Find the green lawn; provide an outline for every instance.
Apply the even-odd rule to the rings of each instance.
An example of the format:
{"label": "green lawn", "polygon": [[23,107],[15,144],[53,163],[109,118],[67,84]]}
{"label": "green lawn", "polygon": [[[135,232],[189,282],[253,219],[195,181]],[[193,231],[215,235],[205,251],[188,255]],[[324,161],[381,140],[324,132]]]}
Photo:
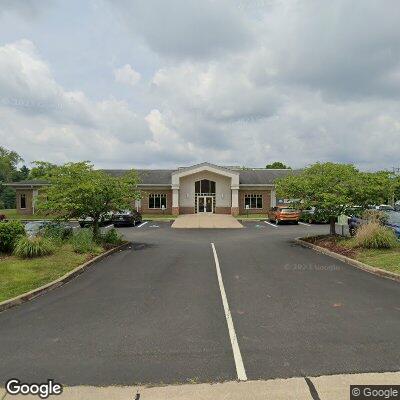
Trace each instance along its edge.
{"label": "green lawn", "polygon": [[33,215],[26,215],[18,214],[16,209],[2,209],[4,210],[0,210],[0,214],[2,214],[6,215],[6,218],[11,220],[33,220],[48,219],[48,217],[44,217],[37,214]]}
{"label": "green lawn", "polygon": [[398,246],[392,249],[364,249],[356,246],[355,238],[346,238],[338,236],[334,238],[330,236],[320,236],[322,237],[310,238],[305,238],[309,241],[316,244],[347,256],[374,267],[383,269],[395,273],[400,274],[400,241]]}
{"label": "green lawn", "polygon": [[94,256],[93,254],[78,254],[73,251],[71,246],[67,244],[60,248],[53,254],[48,256],[30,259],[21,259],[14,256],[10,256],[0,255],[0,302],[37,288],[60,277]]}

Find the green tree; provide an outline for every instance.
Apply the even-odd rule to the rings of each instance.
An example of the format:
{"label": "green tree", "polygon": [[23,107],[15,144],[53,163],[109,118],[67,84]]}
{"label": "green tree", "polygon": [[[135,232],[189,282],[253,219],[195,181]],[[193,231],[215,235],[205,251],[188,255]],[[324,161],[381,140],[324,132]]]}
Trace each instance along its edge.
{"label": "green tree", "polygon": [[23,160],[15,151],[11,151],[1,146],[0,147],[0,208],[15,208],[15,190],[2,184],[2,182],[5,183],[12,181],[18,181],[24,179],[25,169],[27,167],[23,166],[19,171],[17,168],[19,163],[23,161]]}
{"label": "green tree", "polygon": [[287,166],[283,163],[279,161],[276,161],[270,164],[267,164],[265,168],[268,169],[291,169],[291,167]]}
{"label": "green tree", "polygon": [[109,212],[131,208],[132,199],[139,198],[139,193],[137,189],[138,179],[136,172],[132,170],[121,177],[113,177],[102,171],[98,170],[94,170],[92,165],[87,162],[80,162],[76,163],[70,163],[52,168],[50,174],[44,177],[49,181],[50,185],[41,191],[37,205],[38,210],[44,213],[57,215],[61,219],[67,219],[76,218],[81,219],[89,217],[93,219],[93,233],[96,238],[99,233],[99,223]]}
{"label": "green tree", "polygon": [[0,147],[0,182],[8,182],[12,179],[13,174],[17,169],[18,164],[24,160],[14,151],[11,151],[1,146]]}
{"label": "green tree", "polygon": [[381,172],[375,173],[367,173],[359,172],[352,164],[339,164],[329,162],[325,163],[317,163],[304,169],[299,175],[290,175],[277,181],[276,188],[278,196],[287,198],[298,199],[303,208],[315,207],[329,216],[330,224],[330,233],[335,235],[335,221],[337,217],[348,209],[355,206],[367,207],[367,205],[380,203],[385,196],[387,197],[390,182],[387,174]]}
{"label": "green tree", "polygon": [[32,164],[35,166],[30,170],[29,177],[31,179],[45,179],[51,176],[52,170],[57,167],[57,165],[49,162],[41,161],[34,161]]}

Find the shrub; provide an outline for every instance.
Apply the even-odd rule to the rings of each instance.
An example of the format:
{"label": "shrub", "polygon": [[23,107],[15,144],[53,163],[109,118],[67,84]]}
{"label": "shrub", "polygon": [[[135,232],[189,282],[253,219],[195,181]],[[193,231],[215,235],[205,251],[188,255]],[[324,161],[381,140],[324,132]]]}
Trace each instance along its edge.
{"label": "shrub", "polygon": [[72,235],[72,228],[69,227],[59,223],[51,223],[44,228],[43,232],[43,236],[50,239],[57,245],[62,245],[63,241],[69,239]]}
{"label": "shrub", "polygon": [[2,222],[0,225],[0,252],[7,253],[11,253],[13,250],[16,242],[21,235],[25,236],[25,230],[23,225],[18,221],[9,221],[7,222]]}
{"label": "shrub", "polygon": [[381,224],[385,224],[388,220],[388,216],[385,212],[377,210],[365,210],[362,215],[362,219],[363,219],[370,222],[377,222]]}
{"label": "shrub", "polygon": [[85,253],[95,252],[97,245],[93,237],[93,232],[89,229],[81,229],[71,236],[70,242],[72,245],[75,252],[80,254]]}
{"label": "shrub", "polygon": [[111,228],[113,229],[108,230],[105,235],[102,236],[103,242],[106,244],[114,245],[118,245],[122,243],[122,236],[117,232],[115,228]]}
{"label": "shrub", "polygon": [[359,227],[357,231],[356,238],[356,242],[357,246],[365,248],[374,249],[394,248],[398,244],[396,236],[394,232],[389,228],[383,226],[378,222],[370,222]]}
{"label": "shrub", "polygon": [[14,254],[22,258],[31,258],[38,257],[51,254],[54,252],[54,245],[50,239],[39,236],[33,237],[28,237],[24,236],[20,237],[15,246]]}

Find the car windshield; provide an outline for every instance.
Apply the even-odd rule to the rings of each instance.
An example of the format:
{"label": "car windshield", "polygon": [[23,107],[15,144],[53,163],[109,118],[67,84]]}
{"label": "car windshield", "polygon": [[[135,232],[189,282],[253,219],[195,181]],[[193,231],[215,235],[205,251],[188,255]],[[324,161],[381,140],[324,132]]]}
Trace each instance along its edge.
{"label": "car windshield", "polygon": [[26,229],[31,230],[39,229],[43,226],[43,222],[28,222],[25,226]]}
{"label": "car windshield", "polygon": [[388,223],[391,224],[400,224],[400,212],[387,212],[388,219]]}

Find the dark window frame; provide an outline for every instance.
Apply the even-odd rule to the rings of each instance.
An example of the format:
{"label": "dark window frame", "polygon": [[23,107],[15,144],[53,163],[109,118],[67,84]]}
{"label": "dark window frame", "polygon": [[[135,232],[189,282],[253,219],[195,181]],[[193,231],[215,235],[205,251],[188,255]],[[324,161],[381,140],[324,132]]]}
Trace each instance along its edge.
{"label": "dark window frame", "polygon": [[249,209],[254,209],[258,210],[263,209],[263,195],[261,194],[257,194],[253,193],[255,194],[245,194],[244,197],[244,206],[246,210],[247,206],[248,205],[249,205]]}
{"label": "dark window frame", "polygon": [[27,194],[24,193],[20,194],[20,209],[26,209],[27,207],[26,199],[26,195]]}
{"label": "dark window frame", "polygon": [[205,179],[200,179],[202,180],[195,181],[195,192],[196,194],[215,195],[216,193],[216,182],[211,180]]}
{"label": "dark window frame", "polygon": [[162,209],[163,204],[165,210],[167,207],[167,195],[164,193],[150,193],[148,197],[148,208],[151,209]]}

